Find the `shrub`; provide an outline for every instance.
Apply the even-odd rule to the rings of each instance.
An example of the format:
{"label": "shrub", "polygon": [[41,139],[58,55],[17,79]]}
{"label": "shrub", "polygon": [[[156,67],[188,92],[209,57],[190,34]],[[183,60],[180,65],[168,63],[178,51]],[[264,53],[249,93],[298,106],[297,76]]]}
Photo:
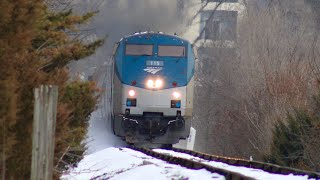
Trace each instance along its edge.
{"label": "shrub", "polygon": [[320,93],[315,99],[315,105],[314,109],[310,112],[305,111],[301,110],[296,110],[292,113],[288,113],[286,121],[278,120],[274,127],[273,134],[273,139],[270,152],[266,157],[267,161],[281,165],[286,166],[308,170],[319,171],[320,169],[320,119],[318,115],[320,102]]}

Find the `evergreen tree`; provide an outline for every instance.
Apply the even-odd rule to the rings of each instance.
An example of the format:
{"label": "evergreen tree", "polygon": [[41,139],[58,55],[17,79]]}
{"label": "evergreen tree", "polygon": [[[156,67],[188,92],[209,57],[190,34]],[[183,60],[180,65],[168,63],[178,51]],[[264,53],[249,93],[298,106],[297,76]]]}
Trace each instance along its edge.
{"label": "evergreen tree", "polygon": [[[5,174],[7,168],[7,176],[10,177],[10,169],[11,163],[10,159],[14,158],[16,153],[14,151],[19,140],[18,139],[19,134],[16,130],[16,128],[19,124],[19,112],[23,111],[20,105],[20,94],[23,93],[19,83],[20,81],[19,77],[22,70],[18,68],[27,64],[26,63],[33,60],[33,53],[29,51],[32,39],[36,33],[36,27],[37,21],[41,15],[36,9],[40,9],[43,8],[41,3],[38,0],[33,2],[20,0],[14,1],[7,1],[5,0],[0,2],[1,13],[0,28],[0,71],[1,75],[0,86],[1,102],[0,106],[1,128],[1,136],[2,144],[1,142],[2,156],[2,173]],[[21,169],[18,167],[18,171]]]}
{"label": "evergreen tree", "polygon": [[[90,44],[85,44],[78,39],[76,35],[79,33],[79,26],[89,20],[97,12],[92,12],[82,15],[73,15],[72,10],[68,10],[61,12],[52,12],[48,10],[43,0],[18,0],[14,1],[2,0],[0,4],[0,100],[0,127],[1,161],[0,173],[9,179],[30,179],[32,139],[33,105],[33,89],[37,87],[41,84],[51,84],[59,86],[59,95],[56,134],[55,163],[58,163],[62,156],[69,147],[79,146],[84,137],[86,130],[89,114],[93,111],[96,98],[95,93],[96,89],[94,84],[78,82],[74,82],[68,86],[68,72],[65,67],[71,60],[77,60],[90,55],[104,42],[99,40]],[[75,97],[80,101],[75,101]]]}
{"label": "evergreen tree", "polygon": [[301,110],[295,110],[293,114],[288,114],[286,121],[278,120],[275,126],[273,133],[273,139],[270,154],[266,156],[266,160],[273,163],[281,165],[309,170],[320,171],[320,138],[320,120],[319,116],[320,102],[320,92],[319,95],[315,97],[315,102],[314,107],[311,113]]}
{"label": "evergreen tree", "polygon": [[86,149],[82,141],[86,137],[87,131],[89,124],[89,117],[91,113],[94,109],[98,95],[93,98],[93,94],[98,91],[95,86],[95,83],[91,82],[72,82],[71,84],[67,85],[66,90],[63,97],[62,96],[62,101],[70,106],[72,106],[72,110],[68,125],[72,132],[72,133],[67,135],[68,139],[63,139],[69,143],[60,142],[59,146],[66,148],[66,146],[71,147],[68,152],[68,153],[63,156],[60,164],[59,165],[60,170],[66,170],[66,165],[62,162],[68,162],[67,166],[75,166],[82,158],[83,153]]}

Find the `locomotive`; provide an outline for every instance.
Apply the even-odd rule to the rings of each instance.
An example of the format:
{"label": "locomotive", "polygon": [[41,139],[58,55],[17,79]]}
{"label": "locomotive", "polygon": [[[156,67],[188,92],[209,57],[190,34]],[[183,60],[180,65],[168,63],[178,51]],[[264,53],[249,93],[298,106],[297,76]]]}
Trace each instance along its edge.
{"label": "locomotive", "polygon": [[164,145],[172,146],[172,144],[178,143],[180,139],[185,139],[189,136],[193,112],[194,82],[194,77],[196,54],[196,49],[187,41],[175,35],[170,35],[159,32],[141,32],[124,37],[118,42],[114,46],[112,58],[113,65],[112,80],[112,96],[111,100],[112,110],[111,114],[113,132],[129,144],[153,146],[152,145],[166,146]]}

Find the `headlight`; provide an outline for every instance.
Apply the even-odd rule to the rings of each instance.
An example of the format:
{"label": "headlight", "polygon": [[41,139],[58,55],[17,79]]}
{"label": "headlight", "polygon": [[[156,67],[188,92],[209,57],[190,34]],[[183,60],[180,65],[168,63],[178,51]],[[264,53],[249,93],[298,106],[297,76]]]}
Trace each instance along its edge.
{"label": "headlight", "polygon": [[154,86],[154,81],[152,80],[148,80],[147,83],[147,87],[149,88],[153,88]]}
{"label": "headlight", "polygon": [[155,83],[155,87],[158,88],[162,87],[163,83],[162,81],[163,80],[157,79]]}
{"label": "headlight", "polygon": [[128,92],[129,96],[133,97],[135,95],[135,91],[133,90],[131,90]]}
{"label": "headlight", "polygon": [[151,79],[150,78],[147,82],[147,84],[146,84],[149,89],[158,89],[162,87],[163,85],[163,81],[160,79],[155,80],[155,81]]}
{"label": "headlight", "polygon": [[176,99],[180,98],[181,94],[178,92],[173,92],[173,94],[172,94]]}

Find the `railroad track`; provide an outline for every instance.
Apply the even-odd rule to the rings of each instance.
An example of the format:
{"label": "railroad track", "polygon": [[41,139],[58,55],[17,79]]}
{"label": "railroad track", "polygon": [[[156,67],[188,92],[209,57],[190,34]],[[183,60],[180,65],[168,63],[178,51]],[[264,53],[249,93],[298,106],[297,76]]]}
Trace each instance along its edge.
{"label": "railroad track", "polygon": [[136,147],[132,146],[131,149],[142,152],[143,153],[156,158],[159,159],[163,160],[172,164],[181,165],[179,166],[185,167],[190,169],[194,169],[196,170],[201,169],[205,169],[210,172],[220,174],[226,177],[226,179],[242,180],[243,179],[254,179],[241,174],[226,170],[221,168],[217,168],[198,162],[182,158],[171,156],[170,155],[156,152],[151,149]]}
{"label": "railroad track", "polygon": [[220,156],[210,155],[207,154],[189,150],[176,148],[172,148],[173,151],[187,154],[200,158],[211,161],[213,161],[225,163],[230,165],[239,166],[250,168],[259,169],[270,173],[286,175],[290,174],[297,175],[307,175],[309,178],[320,179],[320,173],[308,171],[299,170],[299,169],[292,168],[281,166],[274,164],[263,162],[246,160],[242,159],[225,157]]}
{"label": "railroad track", "polygon": [[[208,161],[213,161],[218,162],[225,163],[229,165],[262,170],[262,171],[274,174],[285,175],[290,175],[288,174],[303,176],[308,176],[308,178],[316,179],[320,179],[320,174],[315,172],[304,171],[292,168],[284,167],[273,164],[255,161],[233,158],[211,155],[189,150],[174,148],[172,148],[172,151],[185,154],[202,159]],[[157,152],[151,149],[144,148],[131,146],[130,148],[134,150],[139,151],[150,156],[163,160],[172,164],[176,164],[190,169],[205,169],[210,172],[220,174],[226,177],[226,179],[256,179],[241,173],[222,168],[212,166],[206,163],[195,160],[183,158],[177,156],[173,156],[167,153],[163,153]]]}

